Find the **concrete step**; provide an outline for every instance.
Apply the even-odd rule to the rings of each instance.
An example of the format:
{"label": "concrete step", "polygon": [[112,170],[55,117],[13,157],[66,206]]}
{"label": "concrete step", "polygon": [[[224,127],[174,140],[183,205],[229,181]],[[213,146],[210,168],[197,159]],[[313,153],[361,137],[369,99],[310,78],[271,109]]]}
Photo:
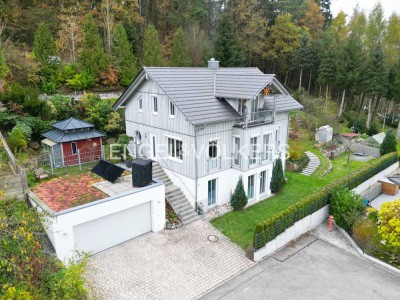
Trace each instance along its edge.
{"label": "concrete step", "polygon": [[181,219],[183,223],[184,224],[186,225],[197,220],[201,218],[195,211],[193,214],[194,215],[184,216],[186,217]]}

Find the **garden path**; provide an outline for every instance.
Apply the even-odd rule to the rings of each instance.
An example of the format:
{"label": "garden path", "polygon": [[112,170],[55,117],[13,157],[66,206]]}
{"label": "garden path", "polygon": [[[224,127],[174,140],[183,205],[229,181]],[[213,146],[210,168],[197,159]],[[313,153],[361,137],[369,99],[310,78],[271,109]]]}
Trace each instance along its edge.
{"label": "garden path", "polygon": [[302,175],[309,176],[314,173],[319,166],[320,164],[320,159],[313,153],[309,151],[305,152],[305,153],[310,159],[309,163],[308,164],[301,173]]}

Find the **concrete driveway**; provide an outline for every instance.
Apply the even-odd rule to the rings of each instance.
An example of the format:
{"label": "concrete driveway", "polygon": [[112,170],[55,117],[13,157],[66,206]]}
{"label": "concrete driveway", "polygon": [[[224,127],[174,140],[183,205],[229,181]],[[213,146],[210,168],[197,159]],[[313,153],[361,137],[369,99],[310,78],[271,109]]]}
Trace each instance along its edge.
{"label": "concrete driveway", "polygon": [[367,299],[400,299],[400,278],[386,271],[363,260],[359,257],[336,247],[311,235],[306,235],[299,241],[285,248],[206,295],[201,299],[222,299],[226,300],[241,299],[308,299]]}
{"label": "concrete driveway", "polygon": [[[193,299],[210,290],[227,279],[231,278],[255,264],[247,259],[243,251],[210,225],[207,221],[199,220],[176,230],[165,230],[161,232],[148,234],[117,246],[92,256],[89,260],[86,275],[90,285],[95,292],[96,299]],[[219,242],[211,242],[207,239],[209,235],[214,235],[219,238]]]}

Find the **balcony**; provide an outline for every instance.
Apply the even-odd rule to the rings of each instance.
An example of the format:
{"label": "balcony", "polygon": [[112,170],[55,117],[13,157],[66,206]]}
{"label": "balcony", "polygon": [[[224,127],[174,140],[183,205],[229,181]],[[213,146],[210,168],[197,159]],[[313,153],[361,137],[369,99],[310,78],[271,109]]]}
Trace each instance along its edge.
{"label": "balcony", "polygon": [[272,162],[272,152],[264,152],[262,153],[254,153],[248,157],[248,167],[250,168],[264,164],[271,162]]}
{"label": "balcony", "polygon": [[221,169],[221,157],[216,157],[214,158],[209,158],[207,162],[208,168],[208,172]]}
{"label": "balcony", "polygon": [[244,128],[262,125],[274,123],[274,111],[272,110],[258,110],[258,111],[246,113],[243,118],[236,124],[235,123],[235,127],[240,127]]}

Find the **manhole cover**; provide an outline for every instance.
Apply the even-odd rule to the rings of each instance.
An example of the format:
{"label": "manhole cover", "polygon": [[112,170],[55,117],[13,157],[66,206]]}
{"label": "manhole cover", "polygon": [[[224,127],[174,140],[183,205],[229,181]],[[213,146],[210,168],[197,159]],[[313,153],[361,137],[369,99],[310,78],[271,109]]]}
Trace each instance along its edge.
{"label": "manhole cover", "polygon": [[219,242],[219,237],[215,235],[210,235],[207,237],[208,241],[209,241],[213,243],[215,243]]}

